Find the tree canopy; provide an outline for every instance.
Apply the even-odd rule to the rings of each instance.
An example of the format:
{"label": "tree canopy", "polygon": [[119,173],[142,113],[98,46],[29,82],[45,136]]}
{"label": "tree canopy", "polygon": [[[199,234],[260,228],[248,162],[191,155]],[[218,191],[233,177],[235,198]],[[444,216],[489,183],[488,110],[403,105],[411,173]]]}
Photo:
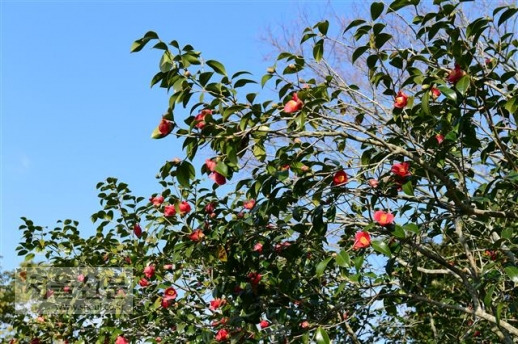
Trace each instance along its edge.
{"label": "tree canopy", "polygon": [[[133,270],[132,313],[70,314],[23,314],[9,319],[14,329],[9,335],[20,342],[61,340],[70,343],[324,343],[403,342],[514,342],[518,340],[518,265],[518,220],[517,52],[518,42],[513,28],[518,10],[515,6],[495,7],[488,16],[471,18],[464,2],[435,0],[431,11],[424,11],[419,0],[397,0],[390,3],[372,2],[368,16],[348,22],[337,38],[329,33],[338,29],[325,19],[303,30],[300,43],[310,55],[282,51],[266,74],[258,79],[246,71],[228,72],[230,68],[187,45],[163,41],[152,30],[132,44],[131,53],[149,46],[160,52],[159,70],[150,83],[168,91],[165,110],[151,136],[166,145],[182,145],[186,157],[168,161],[159,169],[157,188],[144,197],[132,195],[128,185],[112,177],[97,185],[102,209],[92,215],[98,233],[83,239],[74,220],[64,220],[50,231],[24,218],[23,239],[17,250],[29,262],[21,269],[46,264],[56,267],[121,267]],[[339,68],[360,71],[353,83],[325,59],[339,48],[348,64]],[[386,20],[396,20],[412,34],[396,37],[386,26]],[[77,277],[66,293],[80,290],[85,278]],[[33,262],[36,253],[43,253],[45,262]]]}

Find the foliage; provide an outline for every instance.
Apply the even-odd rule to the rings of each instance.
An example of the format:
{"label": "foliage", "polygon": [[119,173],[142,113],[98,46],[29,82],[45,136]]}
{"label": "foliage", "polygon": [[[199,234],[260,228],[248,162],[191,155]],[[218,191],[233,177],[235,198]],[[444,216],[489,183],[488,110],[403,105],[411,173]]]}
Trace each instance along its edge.
{"label": "foliage", "polygon": [[[266,75],[256,82],[246,71],[229,74],[226,67],[216,60],[205,60],[192,46],[161,42],[157,34],[150,31],[132,45],[131,52],[141,51],[148,44],[161,51],[160,70],[150,82],[170,92],[168,107],[152,138],[181,140],[186,159],[166,162],[159,172],[160,187],[150,199],[133,196],[127,185],[112,177],[97,185],[103,209],[91,216],[98,227],[96,236],[81,238],[75,221],[66,220],[49,232],[25,219],[19,253],[31,260],[35,252],[43,252],[47,262],[55,266],[124,266],[134,268],[134,311],[132,315],[107,314],[100,318],[89,315],[53,315],[40,322],[29,319],[14,324],[17,338],[65,339],[82,343],[110,343],[123,336],[130,341],[200,343],[217,341],[329,343],[362,342],[473,342],[481,338],[490,341],[512,342],[518,338],[517,311],[517,196],[518,182],[516,120],[518,104],[516,53],[518,42],[513,32],[505,29],[518,10],[509,6],[495,8],[491,17],[474,18],[467,26],[462,25],[462,3],[434,0],[435,11],[420,13],[417,0],[397,0],[389,4],[372,2],[369,18],[352,20],[342,34],[357,42],[351,53],[351,68],[363,63],[368,69],[369,88],[347,82],[326,61],[326,52],[339,42],[329,40],[330,22],[322,21],[304,31],[301,44],[311,46],[313,57],[282,52]],[[385,29],[384,19],[395,16],[415,33],[415,45],[395,39]],[[252,92],[256,85],[271,87],[280,101],[262,100],[260,94]],[[319,65],[327,74],[301,80],[309,65]],[[179,294],[167,300],[163,292],[172,286]],[[212,158],[202,162],[199,151],[214,153]]]}

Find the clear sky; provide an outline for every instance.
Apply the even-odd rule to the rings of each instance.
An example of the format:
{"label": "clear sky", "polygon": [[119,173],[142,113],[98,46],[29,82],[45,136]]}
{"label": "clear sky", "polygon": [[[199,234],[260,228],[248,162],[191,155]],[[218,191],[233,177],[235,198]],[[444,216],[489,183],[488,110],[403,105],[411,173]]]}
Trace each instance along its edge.
{"label": "clear sky", "polygon": [[[89,215],[100,209],[95,184],[111,175],[127,183],[136,195],[145,196],[160,190],[154,177],[163,162],[177,156],[183,156],[174,140],[151,140],[150,135],[167,106],[168,97],[163,89],[149,87],[152,76],[158,71],[159,51],[146,49],[138,54],[129,54],[131,43],[149,30],[155,30],[165,42],[177,39],[183,45],[190,43],[207,58],[222,61],[230,73],[249,69],[258,80],[272,61],[263,60],[270,49],[260,38],[270,26],[280,33],[280,24],[290,25],[301,11],[306,11],[319,20],[329,6],[326,1],[84,1],[0,1],[1,23],[1,215],[0,255],[4,257],[0,262],[4,269],[13,269],[21,260],[14,252],[20,237],[21,215],[30,218],[38,225],[53,227],[58,219],[70,218],[80,221],[80,228],[85,236],[94,231]],[[347,8],[349,1],[333,2],[334,10]]]}

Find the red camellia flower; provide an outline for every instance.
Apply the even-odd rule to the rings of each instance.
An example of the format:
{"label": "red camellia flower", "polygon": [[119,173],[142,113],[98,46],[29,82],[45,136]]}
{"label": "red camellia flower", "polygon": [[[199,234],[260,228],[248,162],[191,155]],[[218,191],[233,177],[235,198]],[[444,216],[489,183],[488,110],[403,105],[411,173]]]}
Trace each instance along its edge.
{"label": "red camellia flower", "polygon": [[308,328],[310,325],[308,321],[304,321],[300,323],[300,327],[304,329]]}
{"label": "red camellia flower", "polygon": [[377,188],[379,184],[379,181],[376,179],[372,178],[368,180],[368,182],[369,186],[373,188]]}
{"label": "red camellia flower", "polygon": [[355,240],[354,244],[353,249],[357,249],[364,248],[370,246],[370,242],[371,242],[370,236],[368,232],[360,231],[362,232],[357,232],[355,235]]}
{"label": "red camellia flower", "polygon": [[217,162],[216,162],[211,159],[206,159],[205,163],[208,170],[212,172],[214,172],[217,165]]}
{"label": "red camellia flower", "polygon": [[169,300],[173,300],[177,297],[177,293],[176,291],[173,287],[169,287],[164,290],[164,298],[171,299]]}
{"label": "red camellia flower", "polygon": [[164,216],[167,217],[171,217],[176,215],[176,210],[174,205],[168,205],[164,207]]}
{"label": "red camellia flower", "polygon": [[138,223],[134,225],[133,231],[134,233],[137,237],[138,238],[140,238],[142,234],[142,230],[140,224],[138,224]]}
{"label": "red camellia flower", "polygon": [[206,123],[205,122],[205,116],[212,114],[212,110],[208,109],[204,109],[195,116],[194,120],[196,124],[195,123],[195,127],[199,129],[203,129]]}
{"label": "red camellia flower", "polygon": [[336,172],[333,178],[333,184],[337,186],[345,184],[348,180],[348,177],[345,171],[341,170],[337,172]]}
{"label": "red camellia flower", "polygon": [[453,84],[454,84],[460,80],[465,74],[466,76],[466,72],[462,70],[458,64],[455,64],[455,66],[453,70],[451,70],[447,78],[447,81]]}
{"label": "red camellia flower", "polygon": [[263,244],[259,242],[254,245],[253,250],[255,252],[262,253],[263,248]]}
{"label": "red camellia flower", "polygon": [[210,304],[209,309],[213,311],[214,311],[226,304],[226,300],[219,298],[213,299],[215,300],[210,301]]}
{"label": "red camellia flower", "polygon": [[144,278],[141,278],[139,281],[139,285],[142,287],[146,287],[150,285],[150,284],[148,280]]}
{"label": "red camellia flower", "polygon": [[262,275],[256,272],[252,272],[248,274],[248,278],[249,278],[251,284],[254,285],[258,285],[262,278]]}
{"label": "red camellia flower", "polygon": [[303,103],[298,97],[297,93],[294,93],[291,100],[290,100],[285,104],[284,108],[284,112],[288,113],[292,113],[298,111],[302,108],[303,104]]}
{"label": "red camellia flower", "polygon": [[190,212],[191,210],[191,206],[186,201],[182,201],[179,206],[179,210],[181,215],[184,215]]}
{"label": "red camellia flower", "polygon": [[444,136],[441,134],[437,134],[435,137],[439,145],[440,144],[444,141]]}
{"label": "red camellia flower", "polygon": [[405,92],[399,91],[396,96],[395,98],[394,105],[395,108],[404,108],[407,104],[408,100],[408,96],[404,93]]}
{"label": "red camellia flower", "polygon": [[153,197],[150,198],[150,202],[156,207],[160,206],[164,201],[164,197],[160,195],[159,196]]}
{"label": "red camellia flower", "polygon": [[145,276],[148,278],[152,278],[154,276],[155,272],[155,266],[153,265],[148,265],[150,266],[146,266],[143,271]]}
{"label": "red camellia flower", "polygon": [[434,87],[432,87],[430,93],[431,91],[431,95],[434,100],[436,100],[441,94],[440,90]]}
{"label": "red camellia flower", "polygon": [[406,177],[410,175],[409,169],[410,165],[408,162],[403,162],[401,163],[397,163],[392,166],[391,171],[393,173],[400,177]]}
{"label": "red camellia flower", "polygon": [[209,175],[209,178],[213,180],[216,184],[220,185],[224,185],[226,182],[226,180],[224,176],[217,172],[214,172]]}
{"label": "red camellia flower", "polygon": [[251,200],[248,200],[243,204],[244,208],[249,210],[253,209],[253,208],[255,205],[256,201],[253,199],[249,199]]}
{"label": "red camellia flower", "polygon": [[123,336],[118,336],[115,341],[115,344],[129,344],[129,341]]}
{"label": "red camellia flower", "polygon": [[84,282],[85,278],[86,277],[82,274],[81,274],[77,276],[77,281],[80,282]]}
{"label": "red camellia flower", "polygon": [[161,122],[159,124],[158,129],[163,138],[164,137],[170,134],[173,129],[174,123],[171,121],[162,118]]}
{"label": "red camellia flower", "polygon": [[190,240],[196,242],[201,241],[205,235],[203,233],[201,229],[198,229],[194,231],[189,235]]}
{"label": "red camellia flower", "polygon": [[71,291],[71,287],[69,286],[65,286],[64,285],[63,290],[65,293],[70,293]]}
{"label": "red camellia flower", "polygon": [[221,342],[228,340],[230,336],[229,337],[229,333],[226,329],[222,329],[218,331],[215,337],[216,341]]}
{"label": "red camellia flower", "polygon": [[393,214],[379,210],[374,213],[374,219],[379,225],[384,226],[390,225],[393,223],[394,219],[395,218]]}
{"label": "red camellia flower", "polygon": [[262,329],[267,328],[269,326],[269,322],[266,320],[262,320],[259,324],[261,328]]}
{"label": "red camellia flower", "polygon": [[215,204],[211,202],[212,203],[208,203],[205,207],[205,212],[209,214],[212,214],[215,210]]}

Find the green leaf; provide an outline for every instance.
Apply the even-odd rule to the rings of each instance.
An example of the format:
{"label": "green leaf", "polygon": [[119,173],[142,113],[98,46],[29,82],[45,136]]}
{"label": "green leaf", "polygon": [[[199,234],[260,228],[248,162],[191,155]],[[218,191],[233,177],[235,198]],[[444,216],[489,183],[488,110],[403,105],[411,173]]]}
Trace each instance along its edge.
{"label": "green leaf", "polygon": [[423,111],[425,115],[430,116],[429,102],[430,96],[430,91],[426,90],[425,89],[422,99],[421,106]]}
{"label": "green leaf", "polygon": [[350,258],[348,254],[345,250],[341,250],[335,257],[335,260],[338,266],[343,267],[349,267],[351,264]]}
{"label": "green leaf", "polygon": [[324,48],[324,40],[322,39],[315,43],[313,50],[313,55],[316,61],[316,62],[320,62],[323,56]]}
{"label": "green leaf", "polygon": [[325,330],[321,327],[320,327],[316,330],[315,335],[315,339],[317,343],[318,344],[330,344],[331,342],[329,336]]}
{"label": "green leaf", "polygon": [[213,60],[209,60],[205,62],[207,63],[206,64],[210,66],[216,73],[221,74],[227,76],[226,71],[224,67],[220,62]]}
{"label": "green leaf", "polygon": [[271,74],[266,74],[262,77],[261,82],[261,87],[265,87],[264,86],[268,80],[269,80],[274,76]]}
{"label": "green leaf", "polygon": [[437,87],[441,92],[446,97],[449,99],[455,101],[453,102],[457,102],[457,95],[454,90],[453,90],[446,86],[442,85]]}
{"label": "green leaf", "polygon": [[256,81],[248,79],[240,79],[236,81],[234,85],[234,88],[238,88],[243,86],[249,83],[257,83]]}
{"label": "green leaf", "polygon": [[327,34],[329,26],[329,22],[326,20],[320,22],[316,25],[321,34],[325,36]]}
{"label": "green leaf", "polygon": [[410,196],[414,196],[414,192],[412,183],[410,180],[402,185],[402,189],[404,193]]}
{"label": "green leaf", "polygon": [[412,223],[410,223],[405,225],[404,224],[403,228],[408,231],[418,234],[419,232],[419,228],[416,224]]}
{"label": "green leaf", "polygon": [[385,33],[381,33],[375,36],[375,44],[376,48],[381,49],[381,48],[386,42],[392,38],[392,35]]}
{"label": "green leaf", "polygon": [[317,265],[316,270],[316,277],[319,278],[322,276],[328,264],[331,260],[334,257],[328,257]]}
{"label": "green leaf", "polygon": [[384,7],[384,4],[380,2],[373,2],[370,9],[371,15],[371,17],[373,21],[377,19],[383,11]]}
{"label": "green leaf", "polygon": [[229,177],[229,175],[228,166],[224,163],[221,161],[220,160],[216,166],[215,171],[227,178]]}
{"label": "green leaf", "polygon": [[173,65],[173,63],[171,59],[170,54],[167,50],[162,56],[160,63],[160,70],[162,73],[166,73],[170,71],[172,69]]}
{"label": "green leaf", "polygon": [[405,239],[406,236],[403,227],[399,225],[395,225],[395,228],[393,232],[392,233],[394,237],[401,239]]}
{"label": "green leaf", "polygon": [[371,244],[375,251],[376,251],[391,258],[392,255],[390,249],[386,243],[382,241],[372,241]]}
{"label": "green leaf", "polygon": [[149,41],[154,39],[158,39],[158,35],[154,32],[152,31],[148,31],[142,38],[135,41],[132,45],[130,49],[131,53],[140,51]]}
{"label": "green leaf", "polygon": [[345,34],[346,32],[352,28],[353,28],[366,22],[367,21],[360,19],[356,19],[358,20],[353,20],[346,28],[343,33]]}
{"label": "green leaf", "polygon": [[512,266],[507,266],[509,267],[505,267],[504,269],[506,273],[515,284],[518,283],[518,267]]}
{"label": "green leaf", "polygon": [[369,48],[368,46],[361,46],[354,51],[352,55],[352,63],[354,63],[362,54],[366,52]]}
{"label": "green leaf", "polygon": [[469,75],[464,75],[460,80],[459,79],[455,85],[455,88],[464,96],[466,92],[469,87],[470,83],[470,79]]}
{"label": "green leaf", "polygon": [[501,25],[515,14],[518,12],[518,8],[508,8],[507,10],[503,12],[498,21],[498,26],[500,26]]}
{"label": "green leaf", "polygon": [[180,184],[181,185],[187,188],[190,187],[190,179],[193,179],[195,175],[195,171],[193,165],[188,162],[184,160],[181,164],[177,167],[176,174],[177,179]]}

